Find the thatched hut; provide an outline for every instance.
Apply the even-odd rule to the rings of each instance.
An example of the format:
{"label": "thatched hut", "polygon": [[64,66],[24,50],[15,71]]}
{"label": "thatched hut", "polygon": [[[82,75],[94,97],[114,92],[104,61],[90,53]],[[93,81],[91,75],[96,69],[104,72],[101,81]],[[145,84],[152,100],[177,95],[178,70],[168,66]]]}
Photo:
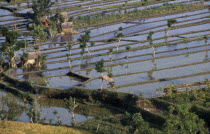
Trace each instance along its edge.
{"label": "thatched hut", "polygon": [[44,16],[40,18],[41,23],[46,27],[49,27],[49,22],[50,24],[48,16]]}
{"label": "thatched hut", "polygon": [[71,22],[63,22],[65,23],[61,23],[62,32],[65,33],[73,33],[73,23]]}
{"label": "thatched hut", "polygon": [[27,67],[29,65],[35,65],[36,61],[37,58],[41,55],[40,52],[41,51],[36,51],[32,52],[25,52],[22,57],[21,59],[22,65],[22,66]]}

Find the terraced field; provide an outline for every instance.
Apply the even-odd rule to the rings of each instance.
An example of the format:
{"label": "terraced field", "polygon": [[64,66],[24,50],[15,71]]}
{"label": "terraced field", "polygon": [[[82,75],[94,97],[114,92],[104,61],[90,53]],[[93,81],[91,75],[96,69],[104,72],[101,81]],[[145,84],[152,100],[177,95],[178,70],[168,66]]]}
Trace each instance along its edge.
{"label": "terraced field", "polygon": [[[42,53],[47,55],[46,67],[40,68],[19,68],[10,70],[9,74],[17,79],[29,81],[39,85],[68,90],[75,86],[95,90],[100,89],[100,74],[95,69],[95,63],[104,58],[106,72],[103,74],[107,74],[112,71],[114,82],[114,87],[110,88],[110,84],[106,82],[103,83],[103,88],[125,92],[133,93],[137,95],[141,93],[146,97],[151,97],[156,95],[156,89],[163,88],[173,82],[178,85],[189,84],[202,81],[210,78],[210,62],[209,53],[210,21],[209,2],[203,3],[196,1],[181,0],[179,1],[172,1],[168,3],[190,4],[199,5],[197,9],[189,9],[183,12],[176,12],[159,16],[137,17],[135,19],[119,20],[113,20],[111,24],[104,21],[100,24],[91,22],[88,28],[85,24],[81,25],[77,25],[75,30],[80,32],[79,34],[69,35],[59,35],[48,41],[43,43],[39,46]],[[133,10],[145,10],[163,5],[166,1],[149,1],[147,5],[142,6],[141,0],[125,1],[115,1],[111,0],[107,1],[85,1],[65,0],[57,3],[52,7],[53,11],[59,8],[67,11],[69,17],[74,17],[90,15],[93,16],[99,13],[105,16],[114,13],[122,13]],[[0,26],[7,26],[11,29],[16,26],[20,33],[28,32],[25,24],[30,20],[26,18],[16,17],[10,12],[5,10],[1,10]],[[80,45],[77,40],[86,30],[90,30],[91,40],[96,43],[93,47],[89,47],[92,57],[86,50],[82,57],[80,53]],[[67,75],[69,71],[69,62],[66,55],[70,52],[66,49],[69,38],[73,40],[73,46],[71,52],[71,71],[90,78],[86,81],[81,80]],[[153,43],[156,49],[156,56],[153,58],[153,51],[147,40],[147,37],[150,31],[154,31],[153,38]],[[177,23],[171,29],[168,36],[164,36],[167,28],[167,19],[176,19]],[[122,32],[123,36],[120,42],[116,41],[110,42],[108,40],[113,38],[116,32],[120,32],[119,27],[123,28]],[[26,3],[19,5],[9,5],[6,7],[19,6],[19,13],[23,13],[31,9],[27,9]],[[33,46],[33,39],[29,36],[27,40],[30,45]],[[116,45],[120,43],[118,52],[116,49]],[[4,37],[0,37],[0,42],[4,41]],[[112,55],[108,50],[113,49]],[[129,45],[130,49],[126,50]],[[112,60],[109,59],[111,55]]]}

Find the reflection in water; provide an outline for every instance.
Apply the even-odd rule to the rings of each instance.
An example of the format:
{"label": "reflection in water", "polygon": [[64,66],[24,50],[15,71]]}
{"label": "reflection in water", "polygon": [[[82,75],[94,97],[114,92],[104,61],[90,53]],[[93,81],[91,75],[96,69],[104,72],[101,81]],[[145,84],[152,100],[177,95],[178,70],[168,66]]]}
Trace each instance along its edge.
{"label": "reflection in water", "polygon": [[154,56],[151,62],[153,63],[153,65],[152,70],[148,71],[147,73],[149,80],[155,80],[154,76],[153,78],[153,73],[156,69],[157,71],[156,58]]}
{"label": "reflection in water", "polygon": [[60,42],[68,42],[69,40],[73,40],[72,35],[70,34],[65,35],[61,36],[61,38]]}
{"label": "reflection in water", "polygon": [[[25,80],[29,80],[33,79],[38,78],[42,75],[36,72],[33,71],[40,71],[45,69],[45,67],[40,67],[42,68],[36,67],[31,67],[29,68],[25,68],[21,69],[24,71],[22,72],[26,74],[23,75],[23,77]],[[26,73],[28,72],[34,72],[32,73]]]}
{"label": "reflection in water", "polygon": [[[208,50],[208,36],[204,36],[205,46],[206,44],[206,50]],[[206,51],[206,55],[205,56],[204,61],[208,60],[208,51]]]}
{"label": "reflection in water", "polygon": [[[62,100],[54,100],[50,99],[38,100],[39,97],[34,97],[34,100],[32,104],[28,104],[30,103],[25,99],[21,100],[17,98],[13,95],[12,94],[1,91],[0,92],[0,103],[1,111],[5,111],[6,112],[2,113],[1,120],[6,119],[11,120],[15,120],[23,122],[38,123],[44,123],[57,124],[57,125],[61,124],[70,125],[72,124],[71,115],[68,109],[67,109],[63,107],[64,105]],[[82,116],[84,115],[75,114],[76,121],[77,123],[81,123],[88,120],[94,118],[89,116],[88,117]]]}

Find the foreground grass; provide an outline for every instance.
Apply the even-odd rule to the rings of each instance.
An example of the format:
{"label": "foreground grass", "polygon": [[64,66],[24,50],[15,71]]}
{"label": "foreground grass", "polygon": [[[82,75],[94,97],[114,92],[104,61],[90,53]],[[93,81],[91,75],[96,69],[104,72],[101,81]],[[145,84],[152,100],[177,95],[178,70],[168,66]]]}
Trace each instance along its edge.
{"label": "foreground grass", "polygon": [[91,134],[88,132],[79,130],[71,128],[59,126],[54,126],[46,125],[36,124],[20,122],[8,121],[0,121],[0,134]]}

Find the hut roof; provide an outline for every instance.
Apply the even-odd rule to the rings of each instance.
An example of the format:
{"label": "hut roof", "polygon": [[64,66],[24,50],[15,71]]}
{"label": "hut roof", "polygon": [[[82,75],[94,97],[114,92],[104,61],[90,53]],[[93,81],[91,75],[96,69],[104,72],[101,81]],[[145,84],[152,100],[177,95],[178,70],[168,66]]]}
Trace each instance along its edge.
{"label": "hut roof", "polygon": [[107,75],[102,74],[100,77],[104,80],[110,82],[114,81],[113,80],[113,78],[111,78]]}
{"label": "hut roof", "polygon": [[73,23],[71,22],[65,22],[61,24],[61,27],[64,28],[72,28],[73,27]]}
{"label": "hut roof", "polygon": [[25,52],[24,55],[28,55],[28,60],[30,60],[38,58],[39,55],[40,57],[40,52],[38,51],[34,51],[36,52]]}

